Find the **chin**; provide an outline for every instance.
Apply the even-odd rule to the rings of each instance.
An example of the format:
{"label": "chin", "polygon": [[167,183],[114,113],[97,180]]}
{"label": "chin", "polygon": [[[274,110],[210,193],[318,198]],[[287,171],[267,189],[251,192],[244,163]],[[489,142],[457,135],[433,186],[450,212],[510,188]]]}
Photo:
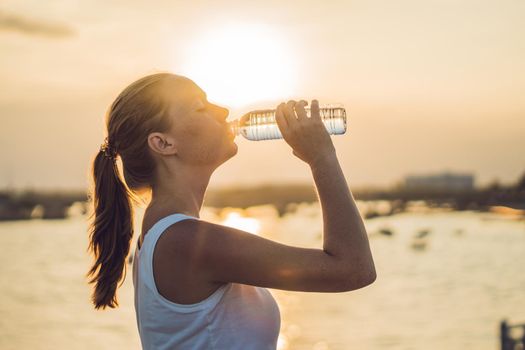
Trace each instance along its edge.
{"label": "chin", "polygon": [[232,142],[227,146],[226,146],[224,150],[221,152],[222,154],[221,158],[219,160],[219,165],[224,163],[233,157],[238,153],[238,145]]}
{"label": "chin", "polygon": [[232,153],[230,158],[234,156],[238,153],[238,145],[232,141]]}

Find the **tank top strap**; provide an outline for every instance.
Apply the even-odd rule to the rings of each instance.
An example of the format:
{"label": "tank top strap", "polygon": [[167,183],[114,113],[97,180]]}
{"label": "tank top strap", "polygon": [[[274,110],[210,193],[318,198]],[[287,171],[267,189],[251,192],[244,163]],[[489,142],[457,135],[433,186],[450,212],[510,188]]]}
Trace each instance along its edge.
{"label": "tank top strap", "polygon": [[144,246],[147,239],[149,245],[154,247],[157,241],[162,234],[167,228],[176,223],[183,220],[188,219],[192,219],[199,220],[199,218],[184,214],[180,213],[176,213],[167,216],[161,219],[154,224],[149,230],[145,236],[142,246]]}
{"label": "tank top strap", "polygon": [[156,244],[161,235],[168,227],[182,220],[191,219],[199,220],[199,218],[180,213],[177,213],[166,216],[158,221],[150,228],[145,236],[141,246],[136,257],[139,261],[140,269],[145,272],[144,280],[146,284],[150,288],[157,294],[158,292],[153,277],[153,255]]}

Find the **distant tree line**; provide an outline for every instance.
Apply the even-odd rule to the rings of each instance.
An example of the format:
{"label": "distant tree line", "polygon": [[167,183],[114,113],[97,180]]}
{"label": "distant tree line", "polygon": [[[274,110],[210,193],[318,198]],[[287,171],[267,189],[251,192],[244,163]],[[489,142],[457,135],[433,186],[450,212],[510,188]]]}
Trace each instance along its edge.
{"label": "distant tree line", "polygon": [[[399,186],[388,189],[357,189],[353,190],[354,197],[359,200],[387,200],[395,202],[395,211],[403,210],[405,204],[410,201],[422,200],[431,206],[447,206],[459,210],[485,210],[492,206],[506,206],[518,209],[525,209],[525,172],[515,185],[503,186],[496,182],[486,187],[467,191],[424,189],[409,189]],[[284,214],[291,203],[316,202],[318,198],[314,184],[293,184],[267,185],[247,187],[237,187],[218,189],[209,189],[204,200],[204,205],[212,207],[236,207],[243,208],[259,205],[272,204],[276,207],[280,214]],[[54,192],[22,191],[6,191],[0,191],[0,220],[7,220],[30,219],[35,215],[35,211],[39,212],[41,217],[46,219],[67,217],[68,208],[75,202],[87,203],[88,199],[87,191]]]}

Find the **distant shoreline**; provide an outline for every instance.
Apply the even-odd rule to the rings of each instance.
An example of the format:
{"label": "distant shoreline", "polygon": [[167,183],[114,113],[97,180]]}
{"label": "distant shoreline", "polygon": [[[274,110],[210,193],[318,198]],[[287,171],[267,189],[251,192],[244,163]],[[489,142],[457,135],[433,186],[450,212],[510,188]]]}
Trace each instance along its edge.
{"label": "distant shoreline", "polygon": [[[462,191],[442,189],[406,189],[401,187],[390,189],[358,189],[353,191],[354,199],[365,201],[377,201],[382,200],[390,202],[390,209],[382,212],[371,210],[362,214],[366,218],[389,215],[405,211],[407,204],[417,201],[423,202],[427,207],[448,208],[452,210],[471,210],[486,211],[495,206],[506,207],[518,210],[525,210],[525,189],[519,185],[506,187],[495,186],[467,191]],[[76,210],[84,213],[88,211],[88,195],[87,191],[13,191],[0,191],[0,221],[13,220],[27,220],[35,218],[48,219],[55,219],[66,218],[72,206],[76,205]],[[319,201],[314,184],[296,184],[268,185],[219,189],[208,189],[204,201],[204,206],[220,208],[225,207],[236,207],[241,208],[269,204],[274,205],[281,216],[289,210],[290,204],[305,202],[309,203]]]}

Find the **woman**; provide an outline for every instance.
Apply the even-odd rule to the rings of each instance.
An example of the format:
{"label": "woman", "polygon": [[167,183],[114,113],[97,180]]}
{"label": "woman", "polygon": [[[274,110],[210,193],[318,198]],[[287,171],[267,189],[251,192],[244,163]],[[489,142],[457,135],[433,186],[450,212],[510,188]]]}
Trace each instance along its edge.
{"label": "woman", "polygon": [[[144,215],[141,234],[138,239],[133,268],[137,322],[143,349],[275,349],[280,327],[280,313],[273,297],[265,288],[310,292],[343,292],[361,288],[373,282],[376,276],[365,228],[340,168],[332,141],[321,121],[317,101],[312,101],[312,118],[307,117],[304,108],[306,101],[282,103],[277,107],[276,118],[284,139],[292,148],[294,154],[310,166],[322,207],[324,226],[323,249],[299,248],[282,244],[236,229],[200,220],[199,214],[210,178],[214,170],[237,153],[237,146],[226,122],[228,110],[207,101],[205,93],[190,79],[172,74],[163,73],[147,76],[131,84],[114,101],[107,115],[107,139],[96,156],[93,166],[94,188],[93,192],[94,218],[90,228],[90,248],[96,258],[89,274],[94,285],[93,302],[96,309],[117,306],[116,288],[125,277],[125,263],[133,233],[132,198],[149,194],[150,200]],[[123,182],[115,161],[117,156],[121,158],[123,169]]]}

